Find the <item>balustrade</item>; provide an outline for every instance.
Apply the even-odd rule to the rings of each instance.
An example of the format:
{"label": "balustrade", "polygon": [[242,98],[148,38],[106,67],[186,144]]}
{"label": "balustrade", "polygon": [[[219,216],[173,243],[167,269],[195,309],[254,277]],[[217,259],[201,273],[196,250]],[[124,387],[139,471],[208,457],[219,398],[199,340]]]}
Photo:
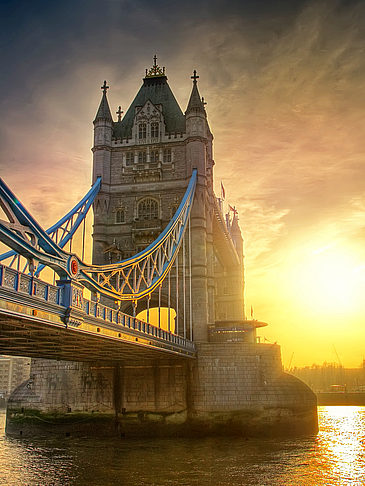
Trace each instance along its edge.
{"label": "balustrade", "polygon": [[35,277],[23,273],[19,271],[0,264],[0,286],[12,290],[21,294],[26,294],[49,303],[59,305],[60,301],[60,288],[51,284],[45,282]]}

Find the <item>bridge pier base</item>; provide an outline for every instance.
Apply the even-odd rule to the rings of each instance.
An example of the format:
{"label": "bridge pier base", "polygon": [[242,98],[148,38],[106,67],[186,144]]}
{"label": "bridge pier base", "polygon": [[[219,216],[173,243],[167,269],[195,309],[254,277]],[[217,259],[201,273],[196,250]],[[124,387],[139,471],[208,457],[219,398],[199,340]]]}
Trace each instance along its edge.
{"label": "bridge pier base", "polygon": [[279,346],[273,345],[238,343],[206,343],[198,345],[198,356],[196,360],[164,360],[135,364],[96,364],[34,360],[31,380],[17,389],[9,400],[7,415],[7,433],[12,436],[56,435],[61,436],[117,436],[121,437],[150,436],[177,436],[230,435],[254,436],[312,434],[317,432],[316,397],[306,385],[292,376],[283,373]]}

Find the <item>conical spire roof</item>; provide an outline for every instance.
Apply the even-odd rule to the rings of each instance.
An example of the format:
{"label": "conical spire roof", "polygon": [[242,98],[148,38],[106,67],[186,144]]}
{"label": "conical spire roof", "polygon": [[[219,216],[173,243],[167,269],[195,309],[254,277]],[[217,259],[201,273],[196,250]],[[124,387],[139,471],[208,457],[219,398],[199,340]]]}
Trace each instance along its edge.
{"label": "conical spire roof", "polygon": [[190,77],[193,79],[193,86],[191,94],[185,115],[193,111],[196,112],[200,112],[204,114],[205,114],[205,110],[204,105],[199,93],[197,85],[197,79],[200,77],[196,75],[196,70],[194,70],[193,76]]}
{"label": "conical spire roof", "polygon": [[111,113],[106,94],[107,89],[109,89],[109,85],[108,87],[105,80],[104,83],[102,87],[103,93],[101,101],[95,118],[94,123],[99,120],[104,120],[113,121]]}
{"label": "conical spire roof", "polygon": [[231,225],[231,234],[237,235],[241,236],[241,232],[238,221],[238,217],[237,213],[234,213],[233,219]]}
{"label": "conical spire roof", "polygon": [[146,70],[146,75],[143,80],[143,84],[137,94],[127,111],[122,120],[114,124],[114,129],[113,136],[116,138],[126,138],[131,137],[134,118],[137,107],[143,107],[148,100],[155,105],[161,105],[167,133],[185,133],[185,118],[167,82],[167,78],[165,74],[165,68],[160,68],[156,63],[156,56],[154,59],[154,65],[150,70]]}

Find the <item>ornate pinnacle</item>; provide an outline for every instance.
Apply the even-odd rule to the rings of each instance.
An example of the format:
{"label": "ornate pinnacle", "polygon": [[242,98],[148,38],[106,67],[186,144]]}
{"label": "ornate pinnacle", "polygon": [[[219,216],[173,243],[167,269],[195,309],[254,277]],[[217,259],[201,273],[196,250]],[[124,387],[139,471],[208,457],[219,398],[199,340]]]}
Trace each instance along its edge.
{"label": "ornate pinnacle", "polygon": [[146,68],[146,73],[145,77],[147,78],[156,77],[165,76],[165,67],[162,68],[157,65],[157,57],[155,54],[153,58],[154,63],[152,67],[148,71]]}

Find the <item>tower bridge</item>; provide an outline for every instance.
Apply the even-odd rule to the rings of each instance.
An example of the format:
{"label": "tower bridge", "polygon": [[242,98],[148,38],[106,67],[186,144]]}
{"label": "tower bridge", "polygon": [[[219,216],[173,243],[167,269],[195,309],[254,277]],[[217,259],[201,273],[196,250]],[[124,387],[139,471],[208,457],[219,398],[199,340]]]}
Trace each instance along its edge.
{"label": "tower bridge", "polygon": [[[303,383],[283,373],[279,346],[256,343],[256,328],[266,324],[245,318],[243,243],[236,210],[232,217],[222,214],[223,201],[215,196],[213,188],[213,137],[209,127],[204,99],[199,94],[196,70],[192,77],[192,88],[187,110],[183,113],[168,84],[165,68],[158,66],[156,56],[153,65],[146,73],[141,87],[125,114],[119,105],[114,121],[109,105],[106,80],[102,86],[102,98],[94,120],[93,183],[91,190],[65,217],[45,231],[4,182],[0,182],[0,203],[7,220],[0,220],[0,240],[11,248],[0,259],[0,352],[34,357],[31,381],[13,394],[8,407],[8,433],[19,433],[18,415],[31,433],[37,428],[31,416],[53,413],[69,422],[73,413],[93,414],[93,418],[72,432],[105,433],[105,427],[95,429],[95,416],[108,423],[108,433],[124,432],[132,435],[151,433],[215,433],[222,431],[242,434],[285,429],[289,432],[316,429],[315,397]],[[85,217],[92,205],[94,211],[92,263],[84,260],[84,235],[81,255],[71,251],[75,231],[85,231]],[[41,276],[46,267],[55,273],[54,284],[46,283]],[[91,299],[86,299],[85,288],[91,293]]]}

